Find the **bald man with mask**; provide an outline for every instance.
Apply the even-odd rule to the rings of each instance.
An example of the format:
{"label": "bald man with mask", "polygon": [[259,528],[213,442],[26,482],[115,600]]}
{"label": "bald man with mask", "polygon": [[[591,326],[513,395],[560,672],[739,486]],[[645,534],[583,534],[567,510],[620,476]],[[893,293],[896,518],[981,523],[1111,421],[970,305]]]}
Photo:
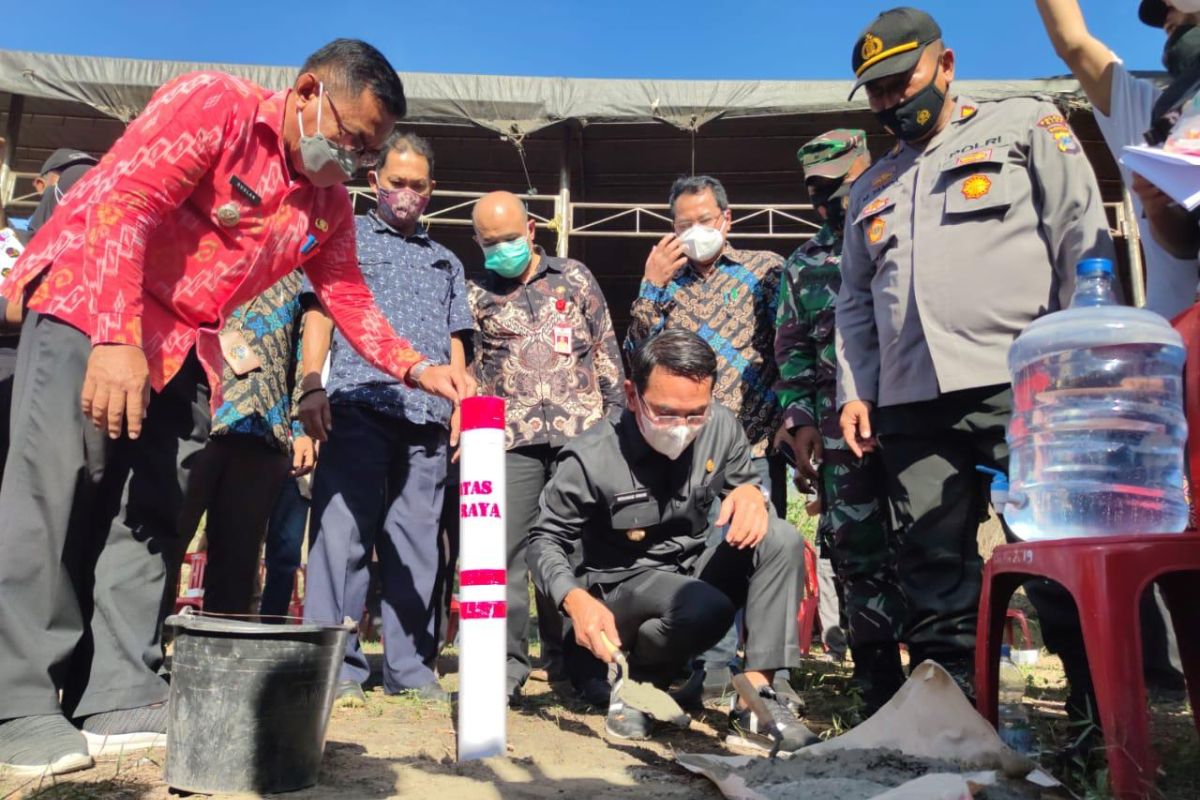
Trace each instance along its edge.
{"label": "bald man with mask", "polygon": [[[610,413],[624,407],[622,365],[606,301],[592,273],[579,261],[549,255],[534,242],[535,224],[522,201],[510,192],[493,192],[478,200],[473,213],[475,240],[483,250],[485,275],[468,283],[469,302],[476,326],[474,360],[481,391],[506,400],[508,679],[507,690],[511,702],[516,700],[531,670],[528,652],[529,598],[529,569],[526,559],[528,532],[537,519],[539,495],[552,474],[560,448]],[[554,604],[538,592],[537,601],[542,654],[550,680],[565,677],[561,658],[562,618]],[[608,704],[606,689],[593,698],[596,703]]]}

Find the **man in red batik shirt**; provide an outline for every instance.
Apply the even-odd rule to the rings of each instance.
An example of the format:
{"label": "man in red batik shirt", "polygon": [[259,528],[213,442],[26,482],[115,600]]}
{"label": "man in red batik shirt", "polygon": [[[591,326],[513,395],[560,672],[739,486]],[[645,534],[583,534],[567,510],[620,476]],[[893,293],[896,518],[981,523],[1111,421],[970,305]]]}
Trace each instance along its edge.
{"label": "man in red batik shirt", "polygon": [[308,58],[291,90],[274,93],[230,75],[208,72],[183,75],[163,86],[100,163],[79,181],[16,265],[2,289],[7,304],[27,309],[18,354],[12,420],[13,439],[0,501],[0,768],[19,773],[59,773],[89,767],[93,755],[161,744],[165,738],[167,685],[159,675],[161,608],[188,467],[208,435],[211,404],[219,402],[222,359],[235,369],[254,370],[254,355],[236,335],[219,334],[229,313],[299,267],[347,339],[370,363],[399,379],[457,402],[469,382],[463,372],[429,362],[395,334],[378,310],[357,266],[352,207],[343,184],[359,165],[372,162],[406,107],[402,83],[383,55],[362,41],[336,40]]}

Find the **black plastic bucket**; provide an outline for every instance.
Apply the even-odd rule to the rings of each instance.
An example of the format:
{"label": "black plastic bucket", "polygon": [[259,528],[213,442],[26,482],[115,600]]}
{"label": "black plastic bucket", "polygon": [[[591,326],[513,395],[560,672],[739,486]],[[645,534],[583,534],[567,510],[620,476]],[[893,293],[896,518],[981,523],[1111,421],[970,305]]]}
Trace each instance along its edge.
{"label": "black plastic bucket", "polygon": [[185,614],[167,617],[165,624],[175,630],[171,674],[165,782],[174,789],[200,793],[237,792],[271,793],[303,789],[317,783],[326,730],[347,636],[353,625],[275,625]]}

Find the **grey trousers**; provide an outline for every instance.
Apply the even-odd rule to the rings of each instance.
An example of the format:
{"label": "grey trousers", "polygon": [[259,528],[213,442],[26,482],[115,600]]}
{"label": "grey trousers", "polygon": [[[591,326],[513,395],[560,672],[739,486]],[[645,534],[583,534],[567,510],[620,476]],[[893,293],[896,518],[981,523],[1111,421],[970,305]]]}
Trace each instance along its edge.
{"label": "grey trousers", "polygon": [[[745,669],[767,671],[800,666],[796,616],[804,572],[802,537],[790,524],[772,516],[769,531],[756,548],[739,550],[725,543],[707,547],[690,574],[650,568],[618,582],[594,585],[590,591],[611,609],[635,679],[666,683],[677,676],[693,658],[715,644],[727,632],[737,609],[745,608]],[[585,678],[605,678],[605,665],[575,643],[572,635],[563,638],[570,670],[577,685]]]}
{"label": "grey trousers", "polygon": [[821,625],[821,639],[827,653],[841,661],[845,658],[848,646],[848,640],[842,612],[841,590],[831,559],[820,557],[817,561],[817,572],[819,597],[818,612]]}
{"label": "grey trousers", "polygon": [[168,684],[158,675],[163,659],[160,635],[169,562],[179,543],[178,519],[191,459],[202,447],[210,426],[207,380],[193,352],[163,392],[153,393],[140,439],[107,440],[80,412],[80,395],[91,344],[83,333],[54,319],[30,313],[23,326],[14,383],[10,450],[0,497],[0,719],[59,713],[75,718],[165,701]]}
{"label": "grey trousers", "polygon": [[[363,615],[370,581],[368,567],[373,551],[378,556],[382,601],[384,655],[383,682],[385,692],[396,693],[434,683],[441,595],[435,591],[439,577],[442,504],[448,465],[448,429],[438,424],[417,425],[358,405],[333,403],[334,432],[322,448],[314,479],[305,605],[305,621],[336,622],[347,616],[356,621]],[[340,679],[366,683],[371,673],[356,632],[349,635]]]}

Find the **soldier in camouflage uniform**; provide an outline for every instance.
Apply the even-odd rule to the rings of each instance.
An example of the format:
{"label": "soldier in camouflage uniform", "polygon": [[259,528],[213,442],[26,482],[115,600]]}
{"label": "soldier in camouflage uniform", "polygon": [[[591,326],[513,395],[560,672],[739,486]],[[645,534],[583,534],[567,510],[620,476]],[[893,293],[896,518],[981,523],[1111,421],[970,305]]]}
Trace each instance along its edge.
{"label": "soldier in camouflage uniform", "polygon": [[847,448],[841,434],[836,398],[835,307],[841,284],[840,264],[846,199],[852,181],[871,165],[864,131],[839,129],[814,138],[798,151],[808,193],[825,224],[815,236],[795,251],[785,265],[778,310],[775,352],[780,377],[775,390],[784,409],[784,428],[776,443],[786,443],[797,456],[797,486],[806,491],[815,483],[823,507],[818,531],[822,555],[829,558],[843,587],[843,602],[856,678],[871,711],[887,701],[904,680],[897,643],[906,614],[903,594],[898,585],[885,511],[885,483],[878,457],[870,454],[859,460]]}

